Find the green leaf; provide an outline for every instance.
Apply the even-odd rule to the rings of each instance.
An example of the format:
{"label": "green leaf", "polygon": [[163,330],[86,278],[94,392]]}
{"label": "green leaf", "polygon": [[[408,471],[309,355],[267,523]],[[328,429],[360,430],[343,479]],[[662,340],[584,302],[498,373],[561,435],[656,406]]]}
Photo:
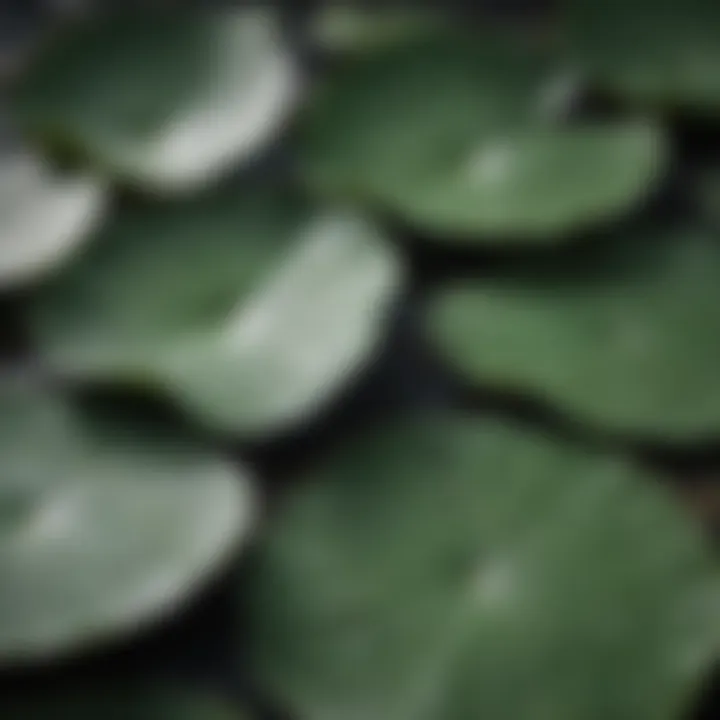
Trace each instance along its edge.
{"label": "green leaf", "polygon": [[625,212],[649,192],[665,164],[664,134],[652,123],[628,121],[570,127],[560,122],[574,78],[553,59],[524,49],[502,37],[466,42],[465,36],[443,36],[412,41],[359,58],[324,87],[303,125],[302,146],[303,167],[308,183],[327,192],[367,198],[426,230],[476,242],[505,242],[521,235],[554,243],[570,232]]}
{"label": "green leaf", "polygon": [[607,126],[545,130],[483,141],[459,161],[454,160],[441,170],[437,168],[423,177],[419,174],[387,192],[386,203],[409,221],[422,227],[443,229],[456,234],[456,241],[464,237],[474,241],[478,232],[561,239],[569,230],[605,220],[609,215],[638,201],[650,190],[665,160],[665,147],[658,129],[647,123],[624,123]]}
{"label": "green leaf", "polygon": [[252,434],[270,432],[296,422],[328,401],[366,364],[380,341],[403,274],[398,257],[377,227],[350,211],[330,209],[315,211],[280,195],[228,193],[174,206],[152,207],[121,217],[79,262],[42,295],[35,314],[35,332],[43,357],[56,370],[83,378],[149,384],[163,389],[205,423],[220,430]]}
{"label": "green leaf", "polygon": [[388,424],[357,440],[314,473],[313,479],[290,497],[268,529],[259,549],[250,618],[252,663],[264,688],[290,707],[301,720],[464,720],[468,718],[657,720],[677,718],[717,649],[718,586],[710,554],[698,535],[662,491],[622,462],[595,456],[493,424],[450,418]]}
{"label": "green leaf", "polygon": [[599,3],[594,0],[568,0],[567,31],[575,58],[586,73],[604,88],[631,102],[684,106],[699,110],[720,108],[720,47],[716,41],[720,30],[720,5],[712,0],[609,0]]}
{"label": "green leaf", "polygon": [[102,720],[246,720],[248,716],[240,713],[231,706],[217,698],[177,689],[124,687],[122,692],[115,688],[104,688],[101,692],[93,688],[71,694],[67,692],[46,694],[40,698],[7,701],[2,704],[3,717],[7,720]]}
{"label": "green leaf", "polygon": [[0,288],[12,287],[36,280],[55,270],[69,259],[88,238],[102,217],[106,203],[106,192],[103,184],[91,177],[74,175],[67,176],[54,173],[37,158],[25,153],[14,153],[0,157]]}
{"label": "green leaf", "polygon": [[720,435],[720,236],[714,231],[691,227],[647,230],[636,238],[620,236],[609,242],[604,262],[614,253],[616,261],[602,266],[598,257],[588,256],[583,266],[542,268],[512,277],[479,281],[461,281],[439,291],[432,300],[428,314],[429,333],[444,358],[473,381],[534,393],[555,403],[574,418],[607,429],[655,439],[668,439],[680,442],[697,441]]}
{"label": "green leaf", "polygon": [[249,160],[274,139],[294,103],[297,87],[296,69],[283,43],[274,13],[264,9],[219,12],[158,14],[148,13],[117,17],[82,25],[47,50],[21,84],[16,97],[17,113],[28,129],[86,154],[91,160],[127,180],[159,192],[191,191]]}
{"label": "green leaf", "polygon": [[103,432],[61,399],[21,385],[0,385],[0,660],[4,663],[24,662],[75,651],[146,625],[182,602],[225,562],[250,530],[255,502],[247,478],[225,460],[181,437],[173,438],[131,430]]}

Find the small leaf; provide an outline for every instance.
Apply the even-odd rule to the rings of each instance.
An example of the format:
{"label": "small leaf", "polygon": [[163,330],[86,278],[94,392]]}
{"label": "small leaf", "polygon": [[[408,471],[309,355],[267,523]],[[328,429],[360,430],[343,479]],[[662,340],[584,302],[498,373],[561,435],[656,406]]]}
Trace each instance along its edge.
{"label": "small leaf", "polygon": [[252,661],[263,687],[303,720],[465,720],[469,718],[511,718],[515,720],[598,719],[656,720],[677,718],[718,650],[718,586],[709,549],[660,488],[618,460],[597,457],[501,426],[456,418],[406,421],[377,429],[346,447],[290,497],[268,529],[259,550],[250,617]]}
{"label": "small leaf", "polygon": [[296,69],[283,42],[275,16],[266,9],[176,14],[169,17],[150,13],[118,17],[82,25],[46,52],[18,89],[16,105],[19,117],[29,129],[76,149],[123,178],[156,191],[173,192],[193,190],[251,158],[274,139],[295,101],[298,80]]}
{"label": "small leaf", "polygon": [[277,195],[231,193],[173,206],[153,207],[122,217],[86,256],[42,295],[35,316],[36,335],[44,357],[56,370],[86,378],[148,384],[160,387],[208,425],[221,430],[251,434],[270,432],[298,421],[328,401],[366,363],[378,345],[403,276],[398,257],[376,226],[351,212],[331,209],[315,211]]}
{"label": "small leaf", "polygon": [[368,198],[422,229],[476,242],[497,243],[525,235],[541,242],[557,242],[570,232],[613,217],[629,209],[649,192],[662,171],[666,152],[663,133],[653,123],[619,122],[573,127],[560,122],[575,78],[553,59],[522,48],[504,38],[467,39],[446,34],[409,42],[359,58],[324,87],[304,124],[301,148],[307,182],[327,192]]}
{"label": "small leaf", "polygon": [[102,217],[106,203],[105,187],[95,179],[85,176],[65,176],[54,173],[37,158],[24,153],[3,154],[0,160],[0,287],[7,288],[33,281],[53,271],[67,261],[88,238]]}
{"label": "small leaf", "polygon": [[572,0],[567,3],[567,31],[574,56],[589,76],[604,88],[631,102],[687,107],[698,110],[720,108],[720,50],[717,39],[720,29],[720,5],[712,0],[609,0],[599,3],[594,0]]}
{"label": "small leaf", "polygon": [[122,434],[102,432],[61,399],[26,387],[0,386],[0,660],[4,663],[24,662],[74,651],[143,626],[180,603],[222,565],[250,529],[254,502],[247,480],[227,462],[184,438],[168,439],[129,430]]}
{"label": "small leaf", "polygon": [[30,699],[5,701],[2,705],[3,717],[7,720],[112,720],[247,720],[247,715],[239,714],[233,707],[217,698],[181,690],[171,689],[125,687],[121,692],[115,688],[103,688],[102,692],[86,688],[82,693],[54,692]]}
{"label": "small leaf", "polygon": [[648,438],[692,442],[720,436],[720,249],[720,238],[715,231],[690,227],[647,230],[642,238],[617,237],[607,244],[606,262],[614,252],[616,261],[603,263],[590,255],[583,266],[543,268],[513,277],[472,282],[462,281],[440,291],[432,301],[428,315],[430,334],[444,357],[473,381],[529,392],[550,400],[575,418],[602,428]]}

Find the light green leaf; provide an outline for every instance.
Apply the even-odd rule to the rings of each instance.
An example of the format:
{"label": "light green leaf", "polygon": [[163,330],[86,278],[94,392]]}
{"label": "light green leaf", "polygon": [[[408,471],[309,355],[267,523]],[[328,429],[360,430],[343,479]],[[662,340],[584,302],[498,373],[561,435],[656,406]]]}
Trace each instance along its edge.
{"label": "light green leaf", "polygon": [[716,41],[720,32],[720,5],[713,0],[606,0],[600,3],[594,0],[568,0],[567,31],[575,58],[592,80],[626,100],[643,104],[663,104],[701,109],[720,108],[720,47]]}
{"label": "light green leaf", "polygon": [[16,104],[19,117],[29,130],[85,153],[93,161],[132,182],[162,192],[192,191],[253,157],[275,137],[295,102],[298,80],[296,69],[282,40],[276,16],[265,8],[200,13],[146,14],[118,17],[81,26],[47,51],[19,87]]}
{"label": "light green leaf", "polygon": [[315,212],[281,196],[231,193],[171,207],[153,207],[121,218],[80,262],[55,283],[41,298],[35,316],[36,337],[47,362],[58,371],[89,379],[96,378],[159,386],[212,428],[249,434],[265,433],[296,422],[326,403],[366,364],[379,343],[402,277],[399,258],[377,227],[350,211],[329,209]]}
{"label": "light green leaf", "polygon": [[181,603],[224,563],[250,530],[255,502],[247,478],[224,460],[183,438],[172,438],[129,430],[111,433],[100,431],[61,399],[23,386],[3,384],[0,388],[0,661],[15,663],[68,653],[141,627]]}
{"label": "light green leaf", "polygon": [[34,281],[55,270],[69,259],[88,238],[102,217],[106,202],[106,192],[103,184],[88,176],[62,175],[53,172],[37,158],[25,153],[14,153],[0,157],[0,287],[7,288]]}
{"label": "light green leaf", "polygon": [[554,243],[573,231],[624,213],[649,192],[663,169],[666,151],[662,132],[652,123],[628,121],[571,127],[559,122],[575,83],[574,76],[552,59],[521,48],[504,37],[467,41],[465,36],[442,36],[408,42],[359,58],[323,89],[304,123],[301,148],[307,182],[327,192],[366,198],[404,218],[411,225],[458,240],[497,243],[523,236]]}
{"label": "light green leaf", "polygon": [[515,720],[670,720],[678,717],[717,649],[718,586],[708,548],[660,488],[620,461],[597,457],[501,426],[460,419],[416,420],[381,427],[344,448],[286,502],[262,539],[252,586],[251,657],[263,688],[291,708],[299,720],[465,720],[469,718],[511,718]]}
{"label": "light green leaf", "polygon": [[248,716],[240,713],[230,705],[217,698],[177,689],[124,687],[122,691],[112,687],[99,689],[92,686],[82,691],[46,694],[40,698],[10,701],[2,704],[3,717],[7,720],[112,720],[246,720]]}
{"label": "light green leaf", "polygon": [[458,283],[439,291],[431,303],[428,318],[430,335],[444,358],[473,381],[529,392],[552,401],[574,418],[605,429],[649,438],[688,442],[720,436],[720,236],[714,231],[690,227],[647,230],[636,238],[618,237],[608,244],[618,256],[602,268],[600,258],[589,255],[582,266],[543,268],[503,279]]}

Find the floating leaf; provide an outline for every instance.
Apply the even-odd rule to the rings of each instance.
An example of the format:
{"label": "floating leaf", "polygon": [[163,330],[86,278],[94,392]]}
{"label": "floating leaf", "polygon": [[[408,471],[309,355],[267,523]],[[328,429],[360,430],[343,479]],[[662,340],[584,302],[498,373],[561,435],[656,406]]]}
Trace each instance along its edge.
{"label": "floating leaf", "polygon": [[652,123],[628,121],[573,127],[558,123],[574,79],[551,59],[517,49],[517,44],[494,39],[464,43],[464,35],[412,41],[365,56],[352,64],[321,92],[304,125],[302,152],[307,180],[326,191],[369,198],[423,229],[473,241],[498,242],[522,235],[553,243],[571,231],[620,214],[646,195],[659,175],[665,155],[664,136]]}
{"label": "floating leaf", "polygon": [[709,551],[659,488],[619,461],[597,457],[501,426],[457,419],[387,425],[358,440],[317,472],[314,480],[288,499],[261,542],[252,596],[251,655],[263,686],[304,720],[465,720],[469,718],[512,718],[516,720],[588,720],[601,717],[653,720],[676,718],[717,650],[718,588]]}
{"label": "floating leaf", "polygon": [[158,191],[193,190],[258,154],[275,136],[294,103],[297,89],[296,69],[281,39],[276,16],[265,8],[223,12],[150,14],[116,17],[80,26],[47,51],[19,87],[16,104],[19,116],[29,129],[86,154],[94,161],[129,180]]}
{"label": "floating leaf", "polygon": [[62,265],[87,239],[103,215],[106,197],[105,188],[93,178],[82,176],[63,176],[52,172],[38,159],[27,154],[14,153],[0,157],[0,286],[9,287],[35,280]]}
{"label": "floating leaf", "polygon": [[698,109],[720,107],[720,48],[717,41],[720,30],[720,5],[712,0],[609,0],[599,3],[594,0],[571,0],[568,4],[567,29],[575,56],[589,75],[604,88],[634,102],[688,106]]}
{"label": "floating leaf", "polygon": [[125,216],[41,298],[36,316],[36,334],[45,358],[55,369],[82,377],[159,385],[206,423],[221,430],[261,433],[298,420],[330,399],[369,358],[384,331],[384,323],[399,286],[402,273],[397,255],[374,225],[346,210],[313,211],[281,196],[230,193],[176,206],[154,207]]}
{"label": "floating leaf", "polygon": [[454,161],[441,171],[438,167],[424,177],[418,176],[387,192],[386,203],[410,221],[424,227],[442,227],[459,236],[471,236],[477,232],[551,237],[556,232],[559,240],[567,230],[606,219],[608,212],[628,206],[628,199],[638,201],[645,190],[649,190],[664,160],[664,148],[661,135],[650,124],[625,124],[602,127],[541,131],[482,142],[459,163]]}
{"label": "floating leaf", "polygon": [[5,702],[2,706],[3,716],[7,720],[96,720],[101,717],[105,720],[247,720],[247,715],[238,714],[237,710],[220,699],[179,690],[125,688],[121,691],[105,687],[102,692],[86,688],[82,694],[52,693],[26,700]]}
{"label": "floating leaf", "polygon": [[[647,231],[635,246],[636,257],[624,265],[619,261],[591,274],[581,268],[538,268],[536,272],[511,278],[459,283],[437,293],[428,315],[431,335],[446,359],[473,380],[530,392],[548,398],[576,418],[610,430],[676,441],[695,441],[720,435],[720,256],[720,238],[715,231],[687,228]],[[621,252],[633,246],[629,238],[619,237],[611,244]]]}
{"label": "floating leaf", "polygon": [[174,440],[141,432],[108,433],[94,427],[62,400],[28,388],[3,385],[0,389],[0,659],[4,662],[21,662],[72,651],[141,626],[178,604],[224,562],[249,530],[254,502],[247,481],[227,462],[179,437]]}

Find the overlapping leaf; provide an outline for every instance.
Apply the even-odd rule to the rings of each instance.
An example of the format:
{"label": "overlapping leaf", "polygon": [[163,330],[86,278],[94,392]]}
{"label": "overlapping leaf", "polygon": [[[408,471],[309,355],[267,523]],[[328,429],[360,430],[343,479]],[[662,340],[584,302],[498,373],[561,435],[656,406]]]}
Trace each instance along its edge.
{"label": "overlapping leaf", "polygon": [[417,39],[364,56],[339,74],[319,96],[306,121],[302,147],[308,182],[327,191],[370,199],[428,232],[494,243],[520,237],[553,243],[570,232],[623,213],[647,194],[662,171],[665,151],[662,133],[653,123],[626,121],[568,127],[560,122],[566,95],[574,80],[562,63],[502,37],[473,39],[444,33],[432,38]]}
{"label": "overlapping leaf", "polygon": [[663,105],[701,110],[717,110],[720,106],[720,50],[717,39],[720,28],[720,6],[712,0],[609,0],[599,3],[594,0],[566,0],[562,31],[567,33],[575,57],[589,77],[602,87],[633,103]]}
{"label": "overlapping leaf", "polygon": [[325,403],[365,364],[378,345],[402,276],[399,259],[376,226],[348,210],[313,210],[279,195],[231,192],[171,207],[154,207],[121,217],[87,255],[42,295],[36,316],[36,334],[44,356],[54,368],[80,377],[159,385],[206,423],[221,430],[266,433],[298,420]]}
{"label": "overlapping leaf", "polygon": [[601,716],[637,720],[676,719],[717,647],[718,586],[700,538],[655,485],[628,466],[500,426],[466,419],[411,421],[374,429],[324,465],[310,482],[292,495],[265,535],[254,580],[251,623],[253,663],[266,690],[288,705],[299,719],[454,720],[507,717],[516,720],[590,720]]}
{"label": "overlapping leaf", "polygon": [[54,173],[37,158],[26,153],[0,154],[0,287],[12,287],[40,278],[63,264],[89,236],[101,219],[105,205],[106,191],[101,182],[86,176],[65,176]]}
{"label": "overlapping leaf", "polygon": [[4,662],[25,662],[68,652],[137,628],[160,616],[178,604],[222,564],[246,536],[253,518],[253,498],[247,478],[225,461],[183,437],[171,438],[139,431],[105,432],[85,420],[62,399],[23,386],[3,384],[0,388],[0,634],[0,659]]}
{"label": "overlapping leaf", "polygon": [[275,16],[268,8],[262,9],[189,13],[125,15],[83,25],[46,51],[18,88],[16,104],[19,118],[30,131],[87,155],[91,161],[132,182],[157,191],[170,192],[194,190],[254,156],[274,138],[294,104],[298,89],[297,71],[283,42]]}
{"label": "overlapping leaf", "polygon": [[483,281],[461,281],[437,293],[428,315],[430,334],[445,359],[472,380],[531,393],[550,400],[573,417],[605,429],[658,439],[697,441],[720,436],[720,237],[717,232],[696,226],[647,229],[643,238],[618,237],[609,243],[605,266],[601,265],[603,252],[574,267],[534,268],[523,274]]}

